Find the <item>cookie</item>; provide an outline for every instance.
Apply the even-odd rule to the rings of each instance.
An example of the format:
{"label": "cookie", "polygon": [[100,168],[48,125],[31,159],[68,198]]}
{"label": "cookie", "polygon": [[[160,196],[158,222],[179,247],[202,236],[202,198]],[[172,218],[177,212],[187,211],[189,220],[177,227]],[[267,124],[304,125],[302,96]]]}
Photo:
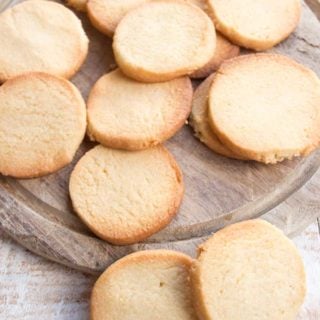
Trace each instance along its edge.
{"label": "cookie", "polygon": [[73,12],[62,5],[51,1],[33,0],[29,0],[12,7],[0,14],[0,41],[1,45],[0,56],[0,82],[3,82],[11,78],[26,72],[44,72],[63,77],[68,78],[72,77],[78,70],[84,61],[88,51],[88,39],[83,29],[80,21]]}
{"label": "cookie", "polygon": [[87,6],[88,17],[93,25],[101,32],[105,34],[110,37],[112,37],[118,24],[127,13],[140,5],[150,1],[151,0],[121,0],[123,1],[115,0],[89,0]]}
{"label": "cookie", "polygon": [[320,137],[320,81],[314,72],[287,57],[275,54],[252,54],[235,58],[223,64],[216,74],[210,90],[208,115],[211,128],[216,134],[219,140],[230,150],[246,158],[266,163],[274,163],[297,156],[306,156],[319,145]]}
{"label": "cookie", "polygon": [[240,48],[236,45],[233,44],[219,33],[216,33],[216,46],[213,57],[206,65],[192,73],[190,76],[191,78],[198,79],[206,78],[207,77],[219,68],[222,63],[226,60],[238,56],[240,52]]}
{"label": "cookie", "polygon": [[207,320],[223,319],[228,320],[276,320],[291,320],[296,318],[299,309],[304,299],[306,291],[306,282],[303,262],[293,243],[279,230],[270,224],[262,220],[251,220],[232,225],[217,232],[199,248],[198,258],[192,266],[191,279],[194,296],[195,306],[200,319]]}
{"label": "cookie", "polygon": [[[101,32],[105,34],[110,37],[113,37],[116,28],[119,23],[128,12],[137,7],[153,0],[121,0],[123,1],[115,0],[89,0],[87,6],[88,17],[93,25]],[[198,6],[202,8],[204,7],[204,0],[182,0]],[[83,0],[69,0],[69,2],[74,2],[74,6],[78,6],[77,3],[80,2],[82,3]]]}
{"label": "cookie", "polygon": [[208,99],[210,88],[212,84],[215,74],[214,73],[199,85],[199,87],[195,90],[192,103],[192,109],[189,121],[189,123],[193,128],[195,132],[195,136],[208,147],[215,152],[219,154],[230,158],[239,159],[245,159],[242,157],[237,155],[223,145],[211,129],[208,120]]}
{"label": "cookie", "polygon": [[30,73],[13,78],[4,83],[0,88],[0,173],[19,178],[26,178],[37,177],[54,172],[58,170],[71,162],[75,153],[83,139],[86,128],[86,113],[85,104],[79,92],[72,83],[64,79],[42,73]]}
{"label": "cookie", "polygon": [[178,252],[166,250],[153,250],[151,251],[143,251],[131,254],[119,260],[109,267],[99,278],[94,286],[91,298],[91,320],[130,320],[134,319],[145,320],[155,319],[160,320],[197,320],[192,304],[190,283],[189,280],[189,272],[192,261],[190,257]]}
{"label": "cookie", "polygon": [[75,167],[71,176],[69,189],[74,209],[86,225],[99,237],[114,244],[121,245],[135,243],[143,240],[166,226],[176,214],[181,202],[184,190],[181,171],[173,158],[162,145],[141,151],[126,151],[106,148],[100,145],[85,154]]}
{"label": "cookie", "polygon": [[219,31],[233,42],[241,46],[259,51],[266,50],[276,45],[288,37],[294,30],[297,26],[299,22],[301,11],[301,5],[300,0],[245,0],[231,0],[227,1],[223,0],[207,0],[207,10],[214,20],[216,28]]}
{"label": "cookie", "polygon": [[191,104],[193,92],[191,81],[188,77],[184,77],[165,82],[148,84],[138,82],[127,77],[118,69],[101,77],[94,86],[90,93],[88,101],[88,133],[91,139],[99,142],[107,147],[131,150],[135,150],[144,149],[158,144],[173,136],[184,124],[191,110]]}
{"label": "cookie", "polygon": [[66,4],[71,7],[78,11],[83,12],[87,12],[87,4],[88,0],[66,0]]}
{"label": "cookie", "polygon": [[213,57],[215,46],[215,30],[212,22],[208,16],[199,8],[186,2],[165,0],[160,0],[147,3],[131,11],[122,19],[117,28],[114,36],[113,47],[116,61],[119,66],[126,75],[139,81],[146,82],[158,82],[170,80],[185,75],[190,74],[194,71],[204,66]]}

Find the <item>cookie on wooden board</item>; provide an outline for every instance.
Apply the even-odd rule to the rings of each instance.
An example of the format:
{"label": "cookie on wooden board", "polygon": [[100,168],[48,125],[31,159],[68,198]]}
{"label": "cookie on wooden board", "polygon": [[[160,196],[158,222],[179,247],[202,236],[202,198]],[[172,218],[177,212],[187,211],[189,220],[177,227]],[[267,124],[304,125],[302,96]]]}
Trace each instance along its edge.
{"label": "cookie on wooden board", "polygon": [[207,7],[207,11],[212,17],[215,23],[216,28],[233,42],[244,47],[260,51],[269,49],[282,41],[290,35],[298,25],[301,12],[301,5],[300,0],[237,0],[208,0]]}
{"label": "cookie on wooden board", "polygon": [[237,155],[222,144],[212,130],[209,123],[208,118],[208,99],[210,88],[212,84],[215,74],[213,74],[203,81],[195,91],[193,97],[192,105],[192,109],[189,120],[190,125],[192,126],[195,132],[195,136],[202,142],[215,152],[219,154],[230,158],[239,159],[245,159],[238,155]]}
{"label": "cookie on wooden board", "polygon": [[[84,1],[87,3],[87,8],[88,16],[92,24],[101,32],[105,34],[110,37],[112,37],[115,31],[118,24],[128,12],[142,4],[153,0],[121,0],[123,1],[115,0],[68,0],[76,6]],[[194,4],[202,8],[204,7],[204,0],[180,0]]]}
{"label": "cookie on wooden board", "polygon": [[116,61],[119,66],[126,75],[142,82],[158,82],[170,80],[180,76],[190,74],[194,71],[202,67],[211,60],[213,56],[216,42],[215,29],[213,24],[209,17],[198,7],[181,1],[160,0],[147,3],[131,11],[122,19],[117,28],[114,37],[113,47]]}
{"label": "cookie on wooden board", "polygon": [[320,139],[320,82],[316,74],[306,67],[285,56],[274,54],[249,54],[226,61],[217,72],[210,90],[208,115],[211,128],[226,147],[236,153],[250,159],[266,163],[273,163],[299,156],[305,156],[318,147]]}
{"label": "cookie on wooden board", "polygon": [[142,83],[127,77],[118,69],[107,74],[100,78],[91,90],[88,101],[88,133],[91,139],[99,142],[107,147],[131,150],[135,150],[144,149],[161,143],[173,136],[184,124],[191,110],[191,106],[193,91],[191,82],[188,77],[182,77],[170,81],[158,83]]}
{"label": "cookie on wooden board", "polygon": [[227,320],[258,320],[262,319],[269,320],[291,320],[296,318],[299,309],[303,302],[306,291],[306,282],[303,262],[293,243],[278,229],[264,220],[252,220],[238,223],[225,228],[215,233],[212,237],[199,247],[198,256],[192,267],[191,276],[195,307],[200,318],[206,320],[222,319]]}
{"label": "cookie on wooden board", "polygon": [[33,0],[29,0],[12,7],[0,14],[0,41],[1,45],[0,56],[0,82],[3,82],[11,78],[26,72],[44,72],[63,77],[68,78],[72,77],[78,70],[86,58],[88,50],[88,39],[82,27],[81,22],[72,11],[60,4],[51,1]]}
{"label": "cookie on wooden board", "polygon": [[0,173],[19,178],[28,178],[42,176],[56,171],[70,163],[84,136],[86,128],[86,111],[85,104],[78,89],[70,82],[64,79],[42,73],[30,73],[13,78],[4,83],[0,88]]}
{"label": "cookie on wooden board", "polygon": [[134,319],[145,320],[155,319],[160,320],[197,320],[192,303],[192,298],[189,277],[189,273],[192,262],[191,258],[181,253],[167,250],[151,250],[149,251],[142,251],[131,254],[119,260],[110,266],[99,278],[94,286],[91,298],[91,320],[130,320]]}
{"label": "cookie on wooden board", "polygon": [[181,171],[171,154],[161,145],[141,151],[129,151],[109,149],[99,145],[85,154],[79,161],[71,175],[69,188],[73,207],[85,224],[99,237],[114,244],[121,245],[135,243],[143,240],[166,226],[176,214],[182,200],[184,188]]}
{"label": "cookie on wooden board", "polygon": [[233,44],[227,39],[218,32],[217,31],[216,38],[216,46],[213,57],[206,65],[192,73],[189,77],[196,79],[206,78],[207,77],[219,68],[222,63],[226,60],[238,56],[240,52],[240,47]]}

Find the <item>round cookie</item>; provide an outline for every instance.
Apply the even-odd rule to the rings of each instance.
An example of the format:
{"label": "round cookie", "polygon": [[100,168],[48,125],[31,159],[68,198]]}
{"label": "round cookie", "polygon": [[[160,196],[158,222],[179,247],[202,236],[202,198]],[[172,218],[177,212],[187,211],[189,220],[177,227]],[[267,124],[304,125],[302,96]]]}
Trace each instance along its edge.
{"label": "round cookie", "polygon": [[251,220],[232,225],[217,232],[199,248],[198,258],[192,266],[191,279],[194,296],[195,307],[200,318],[204,320],[222,319],[227,320],[241,319],[250,320],[281,320],[291,320],[296,318],[299,309],[304,299],[306,291],[306,282],[303,262],[293,243],[278,229],[263,220]]}
{"label": "round cookie", "polygon": [[227,1],[223,0],[208,0],[207,7],[208,12],[212,17],[218,30],[233,42],[241,46],[259,51],[266,50],[281,42],[291,34],[297,26],[299,22],[301,11],[301,5],[300,0],[231,0]]}
{"label": "round cookie", "polygon": [[245,159],[242,157],[237,155],[223,145],[211,129],[208,120],[208,99],[210,88],[212,84],[215,74],[213,74],[201,83],[194,93],[192,105],[192,110],[190,116],[189,123],[193,128],[195,132],[195,136],[202,142],[215,152],[219,154],[230,158],[239,159]]}
{"label": "round cookie", "polygon": [[319,145],[320,137],[320,82],[317,76],[309,69],[284,56],[273,54],[252,54],[235,58],[223,64],[216,75],[210,90],[208,115],[211,128],[217,135],[219,140],[229,149],[238,154],[250,159],[266,163],[274,163],[297,156],[307,155]]}
{"label": "round cookie", "polygon": [[[115,0],[88,0],[90,1],[84,0],[87,4],[87,8],[88,16],[92,24],[101,32],[112,38],[116,28],[119,23],[128,12],[142,4],[153,0],[121,0],[123,1]],[[204,7],[204,0],[182,0],[198,6],[202,8]],[[74,3],[74,7],[78,6],[77,3],[81,4],[83,0],[69,0],[69,3]]]}
{"label": "round cookie", "polygon": [[86,113],[85,104],[78,90],[67,80],[43,73],[30,73],[8,80],[0,88],[0,173],[19,178],[28,178],[42,176],[56,171],[70,163],[84,136],[86,128]]}
{"label": "round cookie", "polygon": [[142,82],[158,82],[170,80],[183,75],[189,74],[205,65],[212,57],[214,53],[216,39],[214,26],[209,17],[199,8],[191,4],[179,1],[161,0],[147,3],[129,12],[121,21],[116,30],[114,38],[113,47],[116,61],[119,66],[126,75]]}
{"label": "round cookie", "polygon": [[191,78],[198,79],[206,78],[207,77],[219,68],[222,63],[226,60],[238,56],[240,52],[240,48],[236,45],[233,44],[219,33],[216,33],[216,46],[213,57],[206,65],[192,73],[190,76]]}
{"label": "round cookie", "polygon": [[78,11],[83,12],[87,12],[87,4],[88,0],[66,0],[66,4],[71,7]]}
{"label": "round cookie", "polygon": [[155,319],[160,320],[197,320],[192,303],[191,291],[189,279],[189,273],[192,262],[191,258],[181,253],[167,250],[153,250],[151,251],[142,251],[131,254],[119,260],[109,267],[99,278],[94,286],[91,298],[91,320],[130,320],[134,319],[145,320]]}
{"label": "round cookie", "polygon": [[115,0],[89,0],[87,6],[88,17],[93,25],[101,32],[105,34],[110,37],[112,37],[115,31],[117,26],[122,19],[128,12],[142,4],[151,1],[149,0],[121,0],[123,1]]}
{"label": "round cookie", "polygon": [[184,77],[165,82],[149,84],[138,82],[127,77],[118,69],[101,77],[94,86],[90,93],[88,101],[88,133],[92,140],[95,140],[108,147],[131,150],[135,150],[144,149],[162,142],[168,139],[176,133],[184,124],[191,110],[191,104],[193,92],[191,81],[188,77]]}
{"label": "round cookie", "polygon": [[19,4],[11,8],[0,14],[0,41],[1,45],[0,56],[0,82],[3,82],[11,78],[26,72],[44,72],[63,77],[68,78],[72,77],[78,70],[84,61],[88,51],[88,39],[83,29],[80,21],[73,12],[62,5],[51,1],[35,0],[30,0]]}
{"label": "round cookie", "polygon": [[181,202],[184,189],[181,172],[175,160],[162,145],[145,150],[132,152],[106,148],[100,145],[83,155],[71,175],[69,188],[74,209],[87,226],[99,237],[114,244],[121,245],[136,243],[145,239],[166,226],[176,214]]}

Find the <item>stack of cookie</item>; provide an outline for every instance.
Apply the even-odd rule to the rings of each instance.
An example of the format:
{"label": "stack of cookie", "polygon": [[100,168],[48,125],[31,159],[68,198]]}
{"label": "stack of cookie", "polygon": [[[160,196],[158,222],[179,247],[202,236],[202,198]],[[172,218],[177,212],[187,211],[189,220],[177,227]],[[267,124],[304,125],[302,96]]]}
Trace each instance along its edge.
{"label": "stack of cookie", "polygon": [[[243,58],[235,58],[240,52],[239,46],[258,51],[269,49],[288,37],[298,24],[301,10],[300,0],[272,1],[249,1],[245,4],[238,0],[229,1],[209,0],[161,1],[142,0],[128,1],[100,0],[88,0],[85,7],[92,24],[100,31],[114,39],[113,46],[116,60],[123,74],[136,81],[149,83],[170,81],[174,78],[186,75],[192,78],[209,78],[195,91],[190,122],[197,137],[211,149],[221,155],[240,160],[253,160],[265,163],[273,163],[299,156],[308,154],[318,146],[320,140],[318,108],[319,102],[319,80],[313,72],[288,58],[276,55],[256,55]],[[121,144],[113,137],[105,138],[101,133],[102,127],[106,128],[114,117],[113,111],[106,122],[100,117],[100,130],[96,133],[93,124],[90,137],[106,145],[129,149],[137,146],[123,138]],[[213,45],[214,36],[208,21],[189,5],[196,5],[209,15],[218,31]],[[162,142],[165,138],[154,135],[153,143]],[[297,88],[303,83],[304,88],[303,92]],[[224,61],[233,58],[220,67]],[[69,4],[77,6],[77,1]],[[172,28],[172,20],[177,28]],[[148,130],[141,125],[141,130]],[[210,75],[217,70],[216,75]],[[128,124],[123,120],[127,129]],[[116,137],[122,136],[117,132]],[[252,18],[248,20],[248,13]]]}
{"label": "stack of cookie", "polygon": [[[284,56],[264,53],[239,56],[239,46],[259,51],[269,49],[287,37],[298,24],[301,8],[298,0],[124,0],[69,0],[71,4],[82,10],[86,9],[93,26],[113,39],[113,50],[119,68],[101,77],[92,88],[86,106],[79,91],[68,79],[76,73],[88,54],[88,40],[79,20],[70,10],[57,3],[39,0],[29,0],[10,9],[0,15],[0,120],[0,173],[18,178],[38,177],[55,172],[71,162],[86,133],[97,145],[82,157],[71,174],[69,190],[74,209],[87,226],[99,237],[117,245],[132,244],[143,240],[166,226],[176,214],[181,203],[184,189],[182,174],[173,156],[161,145],[182,127],[191,113],[190,122],[200,140],[217,153],[236,159],[273,163],[311,153],[320,143],[320,81],[312,71]],[[163,319],[167,320],[206,319],[285,320],[294,318],[305,294],[305,278],[302,262],[292,243],[277,229],[263,221],[249,221],[232,226],[220,231],[200,247],[198,259],[194,260],[180,253],[165,251],[136,253],[117,262],[101,276],[94,288],[92,298],[92,319],[99,320]],[[193,94],[191,78],[207,78]]]}
{"label": "stack of cookie", "polygon": [[[215,47],[215,30],[211,20],[199,7],[178,1],[92,1],[87,4],[89,18],[96,27],[107,35],[113,37],[113,46],[116,62],[120,68],[101,77],[92,88],[88,100],[88,134],[91,139],[103,145],[88,153],[79,163],[72,174],[70,182],[70,194],[75,209],[81,218],[97,235],[115,244],[128,244],[143,240],[169,223],[177,212],[182,199],[184,187],[181,173],[173,158],[161,144],[175,134],[185,123],[191,111],[193,91],[191,81],[187,75],[207,64],[211,60]],[[83,187],[88,181],[88,174],[94,172],[96,181],[101,176],[100,182],[92,191],[92,195]],[[107,173],[102,172],[104,167]]]}
{"label": "stack of cookie", "polygon": [[91,300],[91,320],[129,320],[133,319],[146,320],[152,319],[165,320],[236,320],[294,320],[305,297],[306,283],[303,262],[292,242],[284,236],[282,232],[263,220],[251,220],[232,225],[219,231],[199,247],[197,260],[178,252],[163,250],[143,251],[129,255],[114,263],[100,276],[93,289]]}
{"label": "stack of cookie", "polygon": [[[165,82],[143,83],[130,78],[118,69],[102,77],[93,87],[89,97],[87,109],[78,89],[66,79],[72,77],[82,65],[88,53],[88,39],[82,28],[80,20],[68,9],[58,3],[36,0],[30,0],[5,11],[0,17],[0,37],[3,48],[0,54],[0,81],[4,83],[0,89],[0,146],[0,173],[18,178],[34,178],[55,172],[71,162],[87,131],[89,137],[100,144],[86,154],[75,167],[70,180],[70,193],[74,208],[81,218],[96,235],[114,244],[130,244],[143,240],[166,226],[176,214],[182,200],[184,188],[181,171],[171,154],[160,144],[176,133],[185,123],[190,113],[193,93],[191,80],[184,74],[205,64],[211,57],[215,44],[214,26],[208,16],[198,8],[178,2],[168,3],[168,8],[159,7],[163,14],[169,12],[168,21],[163,23],[169,28],[174,18],[174,12],[182,10],[181,18],[182,32],[186,38],[188,29],[200,26],[198,36],[184,45],[174,45],[172,35],[168,39],[167,44],[171,43],[174,56],[171,67],[159,77],[167,78]],[[179,52],[188,49],[197,50],[202,54],[192,57],[188,52],[181,66],[177,67]],[[151,78],[157,76],[157,71],[151,72],[147,73]],[[206,33],[206,41],[201,41],[201,35]],[[186,21],[190,16],[195,18],[194,22]],[[119,40],[120,52],[123,45],[123,40]],[[165,65],[156,65],[155,70]]]}
{"label": "stack of cookie", "polygon": [[[19,178],[38,177],[58,170],[71,162],[86,132],[90,139],[100,144],[85,155],[75,167],[70,180],[70,193],[74,209],[87,226],[98,236],[114,244],[123,245],[141,241],[165,227],[177,213],[182,200],[184,188],[182,174],[178,165],[162,143],[173,136],[186,122],[191,112],[190,122],[200,140],[217,153],[231,158],[272,163],[311,153],[320,143],[320,81],[312,71],[286,57],[273,54],[254,54],[237,57],[241,46],[256,50],[265,50],[285,39],[297,26],[301,8],[298,0],[272,1],[248,0],[246,6],[239,0],[226,1],[214,0],[125,0],[91,0],[72,3],[81,9],[85,7],[93,26],[113,39],[113,51],[119,68],[101,77],[92,88],[87,103],[87,108],[77,88],[66,79],[73,76],[85,60],[88,50],[88,39],[78,18],[68,9],[60,4],[38,0],[29,0],[10,9],[0,15],[0,81],[5,83],[0,87],[0,173]],[[190,78],[207,78],[194,93]],[[252,20],[247,20],[248,8],[252,16]]]}
{"label": "stack of cookie", "polygon": [[[30,0],[9,9],[0,16],[0,36],[5,49],[0,54],[0,81],[5,82],[0,90],[1,104],[0,134],[1,150],[0,173],[18,178],[29,178],[38,177],[57,171],[71,162],[86,132],[91,139],[101,144],[86,154],[75,167],[70,180],[70,193],[74,209],[91,230],[100,237],[114,244],[123,245],[141,241],[165,227],[176,214],[182,200],[184,188],[182,174],[175,160],[161,144],[175,134],[185,123],[191,111],[193,91],[189,75],[196,77],[208,75],[224,58],[238,54],[238,49],[221,36],[216,39],[215,29],[211,19],[198,6],[182,1],[161,1],[142,3],[147,1],[110,2],[102,3],[92,1],[87,5],[89,17],[97,28],[110,36],[114,36],[113,46],[116,60],[120,68],[101,77],[93,87],[88,98],[87,108],[78,90],[66,78],[72,77],[83,63],[88,51],[88,40],[77,17],[62,5],[38,0]],[[102,6],[108,6],[108,10],[102,10]],[[215,51],[216,41],[220,47]]]}
{"label": "stack of cookie", "polygon": [[190,121],[198,138],[210,148],[220,154],[232,158],[244,160],[253,160],[265,163],[273,163],[299,156],[305,156],[318,147],[320,139],[319,125],[320,121],[320,82],[316,74],[307,68],[284,56],[273,54],[260,53],[253,55],[244,55],[225,62],[218,70],[216,74],[210,76],[198,87],[194,94],[192,111]]}

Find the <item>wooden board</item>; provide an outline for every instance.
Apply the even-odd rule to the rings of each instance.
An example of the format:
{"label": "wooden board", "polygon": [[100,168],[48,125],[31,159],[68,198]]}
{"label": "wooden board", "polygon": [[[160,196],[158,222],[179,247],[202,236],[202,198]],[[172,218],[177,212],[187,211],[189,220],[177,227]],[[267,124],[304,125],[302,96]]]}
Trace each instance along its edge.
{"label": "wooden board", "polygon": [[[194,138],[191,128],[186,126],[166,144],[180,165],[184,174],[186,187],[185,197],[179,213],[172,223],[162,231],[151,237],[143,244],[121,247],[112,246],[94,237],[73,213],[68,193],[68,185],[69,175],[75,163],[93,144],[87,141],[82,144],[74,163],[55,174],[40,179],[22,180],[0,177],[0,226],[13,237],[32,251],[64,264],[89,272],[99,272],[116,259],[132,251],[147,248],[172,248],[189,252],[210,233],[228,224],[245,219],[259,217],[281,203],[290,196],[290,198],[265,217],[290,234],[298,232],[312,220],[315,213],[311,209],[301,214],[304,198],[314,194],[310,191],[291,196],[297,190],[308,182],[320,166],[320,151],[315,152],[307,158],[299,159],[268,166],[262,164],[232,160],[216,155]],[[320,75],[320,23],[305,3],[300,26],[291,37],[272,51],[288,55],[310,67]],[[90,40],[90,51],[87,61],[73,80],[86,99],[91,87],[98,78],[114,66],[111,48],[111,41],[93,28],[83,14],[81,18]]]}

